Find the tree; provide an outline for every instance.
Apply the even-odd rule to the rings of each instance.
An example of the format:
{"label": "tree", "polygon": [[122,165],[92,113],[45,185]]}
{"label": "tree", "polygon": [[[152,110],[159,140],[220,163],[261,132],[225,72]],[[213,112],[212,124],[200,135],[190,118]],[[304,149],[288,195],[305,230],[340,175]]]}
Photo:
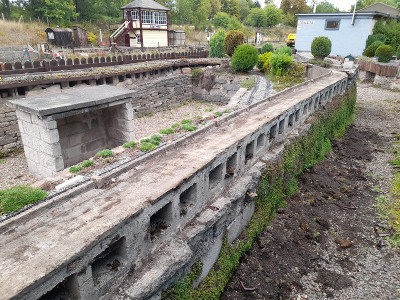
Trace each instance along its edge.
{"label": "tree", "polygon": [[71,20],[76,18],[77,15],[75,11],[75,6],[72,0],[44,0],[44,5],[37,9],[37,13],[43,15],[41,16],[47,17],[54,23],[60,26],[64,26],[68,24]]}
{"label": "tree", "polygon": [[318,13],[327,12],[339,12],[340,10],[331,3],[326,1],[322,1],[324,2],[319,3],[316,8],[316,12]]}
{"label": "tree", "polygon": [[249,14],[246,20],[246,24],[255,27],[266,27],[266,21],[267,17],[265,11],[259,8],[254,8],[252,9],[251,9]]}
{"label": "tree", "polygon": [[241,21],[244,21],[247,17],[249,15],[250,9],[249,2],[246,0],[239,0],[239,13],[240,17],[239,17]]}
{"label": "tree", "polygon": [[230,18],[228,14],[224,12],[220,12],[216,14],[213,20],[213,22],[214,26],[219,27],[225,28],[227,29],[228,27],[230,22]]}
{"label": "tree", "polygon": [[190,24],[192,19],[192,5],[190,0],[177,0],[177,23],[182,24]]}
{"label": "tree", "polygon": [[221,11],[221,0],[208,0],[210,1],[211,9],[210,15],[210,19],[213,19],[216,14]]}
{"label": "tree", "polygon": [[239,18],[240,16],[239,10],[240,12],[239,5],[239,0],[221,0],[221,11],[226,13],[231,16],[235,16]]}
{"label": "tree", "polygon": [[207,0],[191,0],[192,4],[192,21],[195,26],[196,29],[203,29],[207,27],[208,27],[208,18],[211,12],[211,5],[209,1]]}
{"label": "tree", "polygon": [[289,14],[294,15],[299,13],[303,13],[310,12],[310,8],[307,5],[306,1],[304,0],[282,0],[280,8],[284,14]]}
{"label": "tree", "polygon": [[266,15],[266,19],[265,24],[267,27],[271,27],[275,26],[281,22],[282,20],[282,12],[281,10],[276,8],[275,5],[267,5],[264,9]]}
{"label": "tree", "polygon": [[5,15],[3,16],[7,19],[10,19],[11,15],[11,10],[10,1],[8,0],[0,0],[1,6],[1,12]]}

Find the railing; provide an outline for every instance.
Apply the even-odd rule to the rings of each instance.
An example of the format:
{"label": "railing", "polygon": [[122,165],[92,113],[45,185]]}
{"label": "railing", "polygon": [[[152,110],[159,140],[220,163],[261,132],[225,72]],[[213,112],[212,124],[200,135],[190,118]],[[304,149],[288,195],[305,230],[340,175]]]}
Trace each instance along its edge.
{"label": "railing", "polygon": [[4,64],[4,70],[0,70],[0,75],[15,75],[29,73],[48,72],[55,71],[72,70],[96,67],[102,67],[136,63],[155,60],[166,59],[195,58],[204,58],[208,57],[209,51],[200,51],[194,50],[196,51],[187,51],[178,53],[174,52],[150,54],[128,55],[123,55],[102,57],[76,58],[75,59],[43,61],[35,61],[32,63],[28,61],[23,64],[20,61],[13,64],[9,63]]}
{"label": "railing", "polygon": [[110,38],[115,38],[117,37],[128,27],[129,23],[128,21],[125,21],[117,30],[112,33],[114,34],[111,34]]}

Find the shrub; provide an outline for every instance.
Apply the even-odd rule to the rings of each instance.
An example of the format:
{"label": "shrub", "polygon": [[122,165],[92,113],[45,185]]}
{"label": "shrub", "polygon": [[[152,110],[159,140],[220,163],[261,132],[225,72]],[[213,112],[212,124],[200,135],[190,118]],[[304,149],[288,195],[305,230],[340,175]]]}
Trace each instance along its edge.
{"label": "shrub", "polygon": [[96,35],[92,32],[88,32],[88,38],[87,36],[89,43],[90,43],[94,46],[98,46],[98,43]]}
{"label": "shrub", "polygon": [[227,34],[224,40],[224,50],[227,55],[232,56],[235,50],[239,45],[243,44],[245,40],[245,36],[243,32],[241,31],[236,30],[232,30],[227,33]]}
{"label": "shrub", "polygon": [[91,166],[95,163],[94,162],[93,160],[89,160],[82,162],[81,166],[84,168]]}
{"label": "shrub", "polygon": [[78,165],[74,166],[73,166],[69,168],[69,172],[72,173],[76,173],[82,170],[83,169],[82,166]]}
{"label": "shrub", "polygon": [[218,116],[222,116],[223,114],[224,113],[218,111],[213,113]]}
{"label": "shrub", "polygon": [[202,68],[192,68],[191,71],[191,75],[194,83],[197,85],[199,84],[202,74],[203,76],[203,72]]}
{"label": "shrub", "polygon": [[384,45],[386,41],[386,38],[384,34],[372,34],[374,35],[369,35],[366,41],[366,48],[376,41],[381,41]]}
{"label": "shrub", "polygon": [[181,124],[192,124],[192,121],[187,119],[183,119],[181,122]]}
{"label": "shrub", "polygon": [[378,62],[389,62],[394,54],[394,50],[392,46],[388,45],[382,45],[376,49],[375,55],[378,57]]}
{"label": "shrub", "polygon": [[220,58],[224,57],[225,54],[224,49],[224,38],[225,40],[226,33],[225,31],[221,29],[220,31],[219,29],[215,35],[211,37],[210,42],[210,57],[216,57]]}
{"label": "shrub", "polygon": [[400,57],[400,44],[397,49],[397,51],[396,56],[399,61]]}
{"label": "shrub", "polygon": [[291,64],[287,70],[287,75],[291,77],[304,77],[306,72],[306,69],[304,65],[300,62],[295,62]]}
{"label": "shrub", "polygon": [[390,45],[395,49],[400,45],[400,22],[394,19],[391,20],[383,19],[376,22],[374,27],[373,30],[374,35],[379,34],[383,34],[386,38],[385,44]]}
{"label": "shrub", "polygon": [[129,141],[131,142],[128,142],[122,145],[124,146],[121,147],[126,148],[132,148],[136,147],[138,143],[134,141]]}
{"label": "shrub", "polygon": [[267,67],[268,67],[269,60],[272,55],[272,52],[267,52],[265,53],[260,55],[258,59],[257,66],[257,68],[261,71],[265,72]]}
{"label": "shrub", "polygon": [[216,27],[221,27],[227,29],[231,20],[230,21],[230,17],[227,13],[223,12],[218,12],[214,17],[213,21],[213,25]]}
{"label": "shrub", "polygon": [[141,138],[140,143],[150,143],[151,140],[148,138],[144,139],[142,139]]}
{"label": "shrub", "polygon": [[229,23],[228,28],[230,30],[242,30],[243,28],[243,26],[240,21],[236,16],[232,16]]}
{"label": "shrub", "polygon": [[315,38],[314,39],[311,45],[311,52],[314,57],[323,59],[328,56],[331,52],[332,43],[331,42],[329,38],[327,37],[320,36]]}
{"label": "shrub", "polygon": [[273,52],[274,50],[273,45],[269,43],[267,43],[263,45],[261,49],[261,54],[263,54],[269,52]]}
{"label": "shrub", "polygon": [[180,125],[181,124],[175,123],[171,125],[171,128],[179,127]]}
{"label": "shrub", "polygon": [[151,139],[155,141],[161,142],[162,138],[160,135],[156,134],[152,136],[151,135]]}
{"label": "shrub", "polygon": [[20,185],[4,190],[0,191],[0,200],[2,213],[9,213],[20,210],[23,207],[28,204],[32,204],[43,199],[47,196],[47,192],[42,190],[43,189],[29,187],[29,186]]}
{"label": "shrub", "polygon": [[233,68],[237,71],[244,71],[246,72],[252,70],[256,63],[258,59],[258,52],[256,48],[250,45],[246,44],[237,47],[232,57],[232,61],[231,62]]}
{"label": "shrub", "polygon": [[150,143],[145,142],[140,145],[140,150],[144,152],[152,150],[157,147],[155,146],[157,145],[155,145],[151,143]]}
{"label": "shrub", "polygon": [[292,49],[289,47],[286,46],[275,50],[273,53],[276,54],[285,54],[289,56],[292,56]]}
{"label": "shrub", "polygon": [[197,127],[193,125],[185,124],[184,126],[183,124],[181,128],[184,130],[189,131],[193,131],[197,129]]}
{"label": "shrub", "polygon": [[375,41],[377,42],[374,42],[370,45],[364,50],[363,55],[369,57],[374,57],[376,52],[377,48],[383,45],[384,45],[384,43],[380,41]]}
{"label": "shrub", "polygon": [[108,149],[106,149],[99,151],[96,155],[96,156],[101,157],[111,157],[113,156],[113,152],[112,151]]}
{"label": "shrub", "polygon": [[286,74],[287,70],[291,64],[292,62],[292,57],[285,54],[278,53],[280,54],[273,54],[269,60],[269,64],[271,68],[271,73],[274,75],[281,76]]}
{"label": "shrub", "polygon": [[168,129],[163,129],[159,130],[159,133],[162,134],[171,134],[175,132],[173,128],[166,128]]}

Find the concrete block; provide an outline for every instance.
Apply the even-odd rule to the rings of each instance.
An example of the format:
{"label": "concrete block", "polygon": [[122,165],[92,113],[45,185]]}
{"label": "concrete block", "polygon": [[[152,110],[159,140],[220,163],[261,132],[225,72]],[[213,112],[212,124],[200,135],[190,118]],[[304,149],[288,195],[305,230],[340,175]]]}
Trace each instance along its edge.
{"label": "concrete block", "polygon": [[24,121],[23,120],[23,125],[24,131],[25,133],[30,135],[38,139],[40,138],[40,127],[34,124],[28,123]]}
{"label": "concrete block", "polygon": [[17,117],[19,120],[24,121],[28,123],[32,123],[31,116],[29,113],[24,112],[20,110],[17,110],[16,113]]}
{"label": "concrete block", "polygon": [[41,142],[40,144],[39,142],[39,150],[44,153],[55,157],[58,157],[62,155],[60,143],[56,143],[50,144],[45,142]]}
{"label": "concrete block", "polygon": [[74,146],[79,145],[87,141],[87,137],[85,133],[78,133],[73,135],[72,135],[68,138],[69,140],[69,144],[70,146]]}
{"label": "concrete block", "polygon": [[[69,187],[77,184],[83,182],[84,178],[85,177],[81,175],[77,175],[58,185],[54,188],[58,191],[61,191],[66,189]],[[84,280],[85,281],[88,279]],[[85,273],[86,275],[86,272]]]}
{"label": "concrete block", "polygon": [[85,144],[86,153],[89,153],[96,152],[103,149],[107,147],[107,146],[105,138],[100,138],[98,139]]}
{"label": "concrete block", "polygon": [[232,244],[234,241],[240,234],[245,228],[250,220],[254,212],[255,207],[254,202],[251,202],[244,207],[242,211],[227,228],[227,240],[229,244]]}
{"label": "concrete block", "polygon": [[56,129],[51,129],[51,130],[43,128],[40,128],[40,139],[45,142],[51,144],[59,142],[60,139],[58,130]]}

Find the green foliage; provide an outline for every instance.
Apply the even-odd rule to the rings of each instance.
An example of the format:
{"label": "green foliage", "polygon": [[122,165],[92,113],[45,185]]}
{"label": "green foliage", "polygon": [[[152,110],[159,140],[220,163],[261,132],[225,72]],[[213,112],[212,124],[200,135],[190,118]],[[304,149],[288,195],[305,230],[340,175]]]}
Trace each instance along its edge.
{"label": "green foliage", "polygon": [[218,111],[213,113],[218,116],[222,116],[223,114],[224,113]]}
{"label": "green foliage", "polygon": [[137,146],[138,144],[138,143],[134,141],[129,141],[131,142],[124,143],[122,147],[125,148],[133,148]]}
{"label": "green foliage", "polygon": [[330,12],[339,12],[340,10],[331,3],[326,1],[322,1],[317,5],[316,10],[317,13]]}
{"label": "green foliage", "polygon": [[381,41],[375,41],[364,50],[363,55],[369,57],[374,57],[376,52],[377,48],[385,44]]}
{"label": "green foliage", "polygon": [[90,43],[94,46],[98,46],[97,36],[92,32],[88,32],[88,39],[89,43]]}
{"label": "green foliage", "polygon": [[69,172],[72,173],[76,173],[82,170],[84,168],[80,165],[75,165],[77,166],[72,166],[69,168]]}
{"label": "green foliage", "polygon": [[157,147],[155,146],[157,145],[151,144],[153,143],[144,142],[140,144],[140,150],[144,152],[152,150]]}
{"label": "green foliage", "polygon": [[77,15],[75,12],[75,6],[73,0],[44,0],[44,5],[37,8],[37,13],[43,17],[47,17],[54,23],[62,27],[68,25],[71,19],[74,19]]}
{"label": "green foliage", "polygon": [[228,30],[242,30],[243,28],[243,26],[240,21],[236,16],[232,16],[230,19],[229,25],[228,26]]}
{"label": "green foliage", "polygon": [[161,136],[157,134],[156,134],[152,136],[151,135],[151,139],[160,143],[162,139],[162,136]]}
{"label": "green foliage", "polygon": [[386,41],[386,37],[382,34],[372,34],[374,35],[369,35],[366,41],[366,48],[376,41],[381,41],[384,45]]}
{"label": "green foliage", "polygon": [[197,129],[197,127],[193,125],[187,124],[183,125],[180,127],[184,130],[189,131],[193,131]]}
{"label": "green foliage", "polygon": [[257,8],[253,8],[251,9],[249,14],[246,19],[245,24],[255,27],[271,27],[277,25],[282,19],[282,12],[279,8],[278,10],[274,5],[269,5],[264,8],[265,9]]}
{"label": "green foliage", "polygon": [[250,45],[246,44],[237,47],[232,57],[232,61],[231,62],[233,68],[237,71],[242,71],[246,72],[252,70],[253,68],[257,62],[258,58],[258,52],[256,48]]}
{"label": "green foliage", "polygon": [[192,124],[192,121],[187,119],[183,119],[181,122],[181,124]]}
{"label": "green foliage", "polygon": [[268,43],[264,44],[261,48],[261,54],[263,54],[269,52],[274,52],[274,49],[272,44]]}
{"label": "green foliage", "polygon": [[272,53],[271,52],[267,52],[265,53],[260,55],[257,62],[257,68],[261,71],[265,72],[267,69],[269,62],[269,60],[272,55]]}
{"label": "green foliage", "polygon": [[171,128],[175,128],[180,126],[180,124],[176,123],[175,123],[171,125]]}
{"label": "green foliage", "polygon": [[218,12],[214,17],[213,21],[213,25],[218,28],[223,28],[227,29],[229,25],[230,21],[230,17],[227,13],[223,12]]}
{"label": "green foliage", "polygon": [[112,151],[108,149],[106,149],[99,151],[96,155],[96,156],[104,158],[105,157],[111,157],[113,156],[113,152]]}
{"label": "green foliage", "polygon": [[293,62],[289,67],[287,71],[287,75],[291,77],[304,77],[306,73],[306,67],[300,62]]}
{"label": "green foliage", "polygon": [[166,128],[168,129],[163,129],[159,130],[159,133],[162,134],[171,134],[175,132],[173,128]]}
{"label": "green foliage", "polygon": [[320,58],[322,59],[328,56],[331,52],[332,43],[328,37],[319,36],[319,37],[314,38],[314,39],[311,45],[311,51],[312,55],[316,58]]}
{"label": "green foliage", "polygon": [[81,166],[84,168],[91,166],[95,163],[94,162],[93,160],[87,160],[83,162],[82,162]]}
{"label": "green foliage", "polygon": [[237,0],[221,0],[221,11],[226,12],[228,15],[233,16],[239,17],[240,16],[239,11],[239,1]]}
{"label": "green foliage", "polygon": [[396,57],[399,61],[400,57],[400,44],[397,49]]}
{"label": "green foliage", "polygon": [[307,13],[311,12],[311,10],[307,5],[306,1],[304,0],[282,0],[281,3],[280,7],[284,15],[294,15],[300,13]]}
{"label": "green foliage", "polygon": [[389,62],[394,54],[394,49],[389,45],[382,45],[377,48],[375,54],[378,58],[378,62]]}
{"label": "green foliage", "polygon": [[225,113],[231,113],[233,111],[229,109],[228,109],[223,112]]}
{"label": "green foliage", "polygon": [[226,32],[225,31],[221,29],[222,30],[218,30],[215,35],[211,37],[210,42],[210,57],[216,57],[220,58],[224,57],[225,54],[224,49],[224,41],[226,34]]}
{"label": "green foliage", "polygon": [[227,55],[232,56],[234,52],[237,47],[238,46],[244,43],[245,39],[245,35],[242,31],[234,30],[229,30],[224,40],[224,50]]}
{"label": "green foliage", "polygon": [[265,6],[264,11],[266,15],[266,19],[265,24],[266,27],[272,27],[278,25],[282,20],[282,10],[277,8],[276,8],[274,4],[270,4]]}
{"label": "green foliage", "polygon": [[333,64],[329,61],[326,61],[322,59],[316,58],[314,58],[307,61],[311,64],[315,64],[322,67],[327,68],[331,67],[332,65]]}
{"label": "green foliage", "polygon": [[271,68],[270,72],[274,75],[281,76],[286,74],[287,70],[288,69],[292,62],[292,57],[285,54],[276,54],[275,53],[270,57],[269,61],[269,64]]}
{"label": "green foliage", "polygon": [[386,38],[386,42],[384,42],[388,45],[392,45],[393,49],[397,49],[400,44],[400,22],[394,19],[381,19],[375,23],[373,30],[373,34],[383,34]]}
{"label": "green foliage", "polygon": [[263,172],[254,200],[255,204],[255,211],[245,231],[241,234],[241,238],[232,244],[228,244],[225,235],[219,256],[214,266],[206,277],[197,288],[192,288],[192,284],[201,272],[201,266],[192,267],[192,272],[173,285],[162,295],[163,299],[185,300],[206,299],[219,299],[226,285],[239,264],[241,257],[251,249],[253,244],[274,216],[277,209],[286,205],[285,198],[293,194],[297,189],[297,178],[303,171],[324,158],[329,138],[336,129],[349,124],[356,99],[356,90],[354,89],[344,96],[339,106],[331,106],[334,111],[326,114],[318,113],[319,117],[313,123],[307,135],[285,146],[283,158],[273,165],[268,166]]}
{"label": "green foliage", "polygon": [[47,192],[42,190],[43,189],[29,187],[29,186],[20,185],[4,190],[0,190],[0,198],[1,212],[6,214],[17,211],[29,204],[35,203],[43,199],[47,196]]}
{"label": "green foliage", "polygon": [[284,54],[290,56],[292,56],[292,49],[289,47],[286,46],[279,48],[274,51],[273,53],[276,54]]}
{"label": "green foliage", "polygon": [[191,74],[193,81],[196,85],[198,85],[202,76],[204,72],[203,72],[202,68],[192,68],[191,70]]}

